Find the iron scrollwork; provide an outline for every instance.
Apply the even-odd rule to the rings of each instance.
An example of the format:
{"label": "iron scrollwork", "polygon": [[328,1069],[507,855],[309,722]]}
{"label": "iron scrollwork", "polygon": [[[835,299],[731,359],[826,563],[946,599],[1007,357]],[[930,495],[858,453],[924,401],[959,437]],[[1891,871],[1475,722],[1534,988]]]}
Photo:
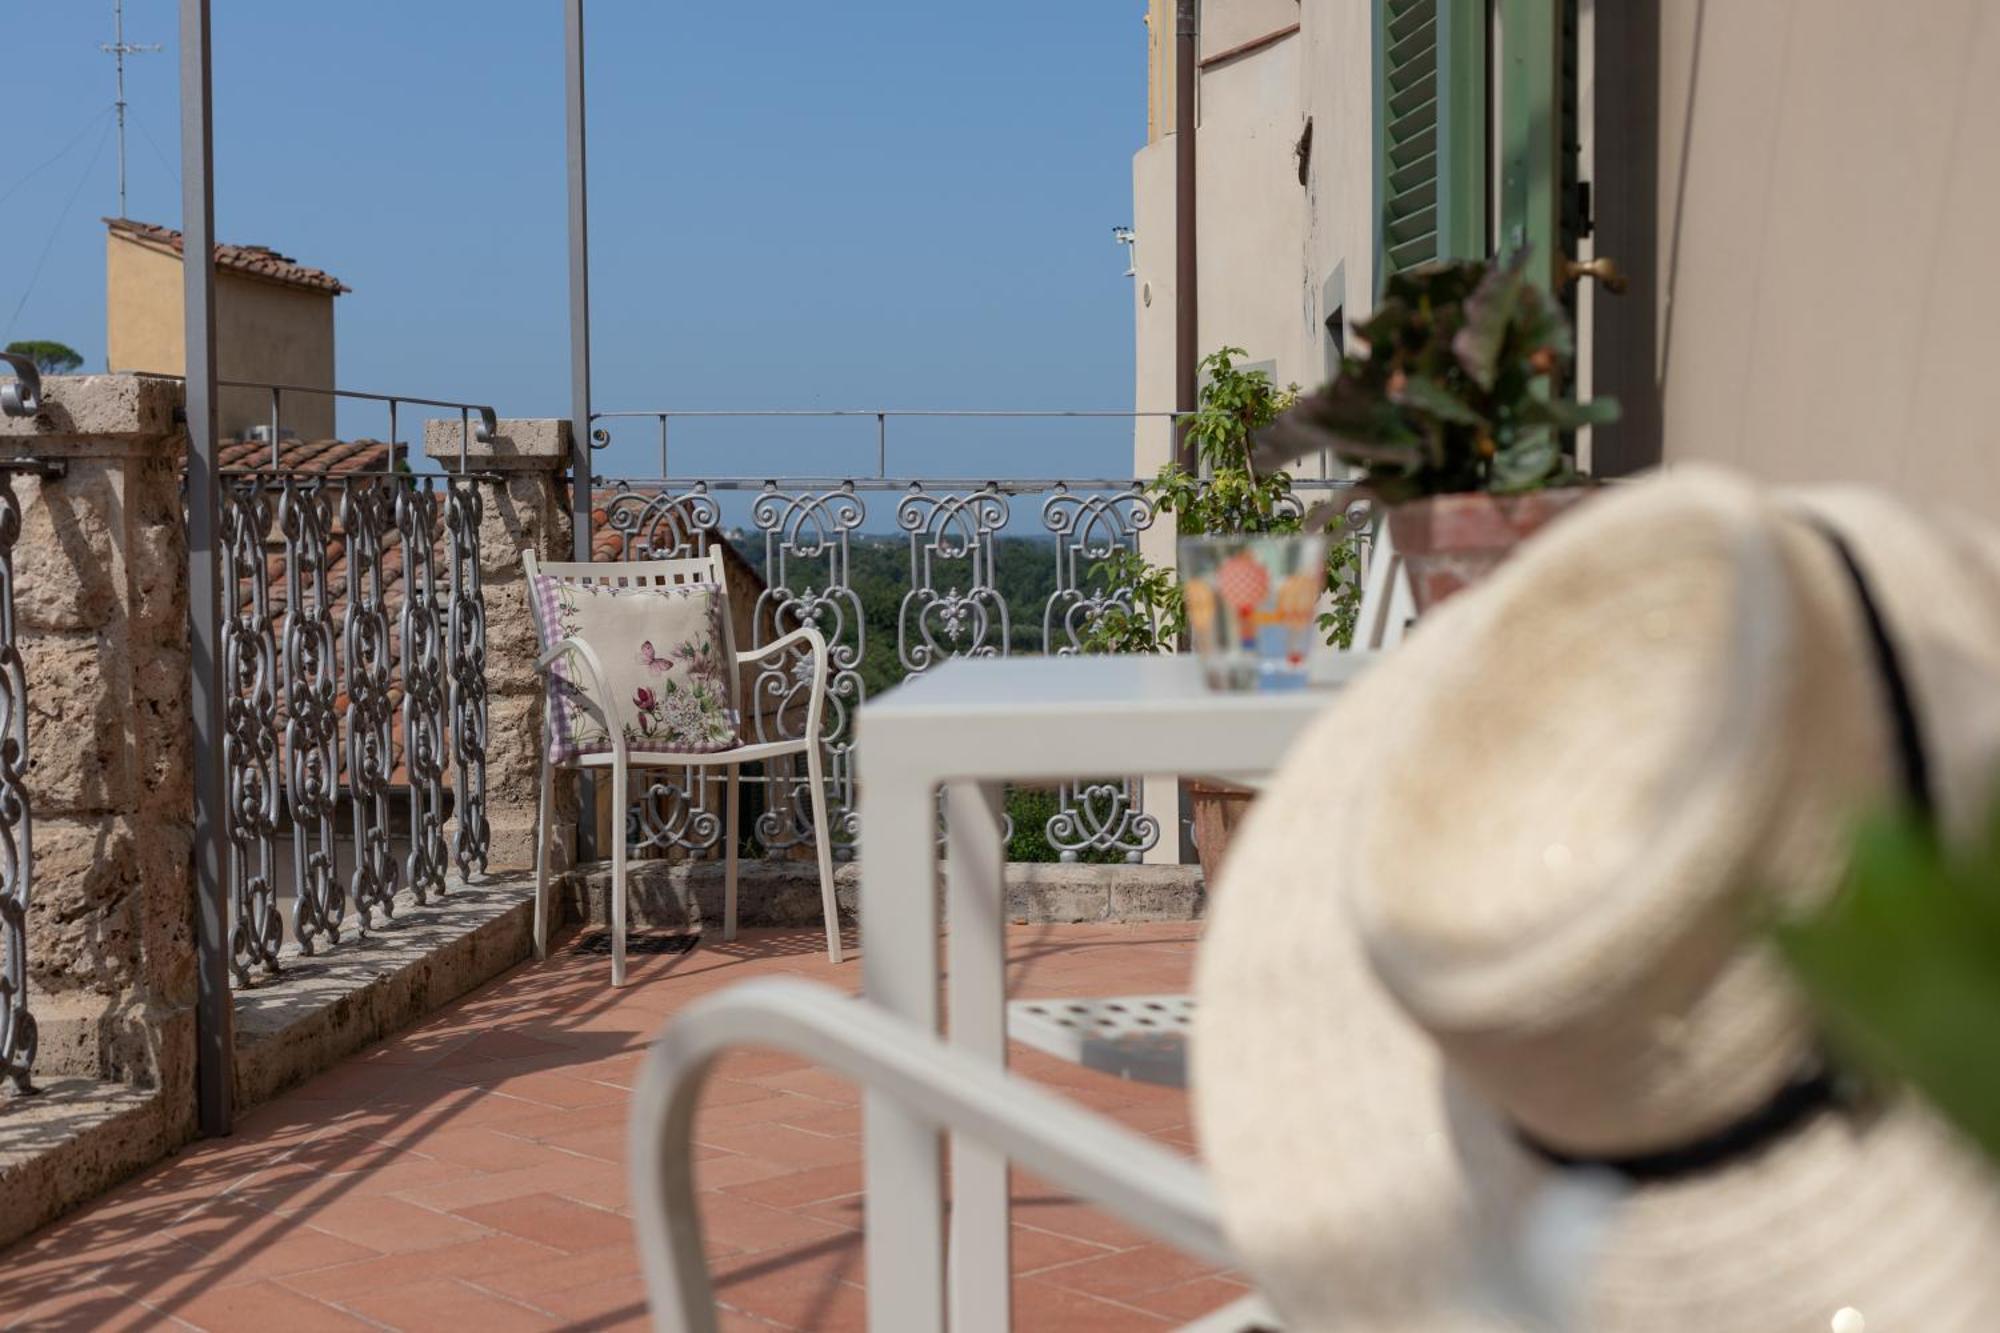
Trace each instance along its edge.
{"label": "iron scrollwork", "polygon": [[410,850],[405,862],[405,880],[419,904],[444,891],[447,859],[444,835],[445,680],[435,566],[436,502],[428,481],[400,478],[395,484],[394,517],[402,553],[404,593],[398,621],[402,692],[403,763],[408,802]]}
{"label": "iron scrollwork", "polygon": [[293,933],[303,953],[314,954],[320,941],[337,944],[346,907],[346,890],[338,875],[336,829],[340,782],[337,644],[333,621],[334,595],[328,567],[334,514],[323,480],[290,476],[282,482],[277,520],[285,542],[286,603],[281,632],[281,660],[285,710],[284,744],[287,804],[291,822],[294,881]]}
{"label": "iron scrollwork", "polygon": [[384,592],[383,539],[394,526],[390,483],[370,477],[348,480],[341,509],[342,526],[347,540],[348,588],[342,631],[347,694],[345,755],[355,863],[350,882],[350,896],[364,932],[378,909],[386,921],[392,916],[399,875],[392,844],[389,791],[393,764],[392,730],[395,714],[390,618]]}
{"label": "iron scrollwork", "polygon": [[450,546],[451,591],[447,621],[447,638],[450,666],[449,701],[455,793],[455,829],[452,853],[462,877],[471,877],[475,863],[482,873],[487,867],[491,836],[486,799],[486,750],[489,722],[486,674],[486,612],[481,569],[480,529],[483,518],[483,498],[473,482],[450,481],[446,496],[446,524]]}
{"label": "iron scrollwork", "polygon": [[0,471],[0,1078],[10,1079],[19,1094],[34,1092],[31,1080],[38,1044],[37,1024],[28,1006],[27,919],[32,883],[32,833],[27,789],[27,689],[24,665],[16,640],[13,553],[21,528],[21,510],[9,472]]}
{"label": "iron scrollwork", "polygon": [[278,898],[275,844],[281,787],[277,777],[277,661],[265,543],[271,524],[271,508],[265,481],[253,476],[236,478],[222,488],[222,584],[227,599],[222,626],[224,729],[223,745],[226,780],[225,829],[231,883],[235,889],[230,958],[239,984],[248,984],[253,967],[276,973],[284,933]]}
{"label": "iron scrollwork", "polygon": [[[867,508],[851,484],[830,491],[785,495],[773,483],[758,494],[751,517],[764,538],[766,582],[753,618],[761,648],[767,623],[775,639],[804,626],[817,630],[828,645],[828,675],[821,727],[830,835],[840,850],[851,849],[857,833],[852,757],[852,715],[866,693],[860,670],[867,630],[860,600],[852,586],[850,536],[862,527]],[[803,735],[811,682],[811,657],[802,651],[764,660],[751,687],[748,709],[753,734],[758,741],[792,740]],[[808,844],[813,837],[803,763],[767,777],[768,804],[755,826],[758,839],[768,849],[779,849]]]}

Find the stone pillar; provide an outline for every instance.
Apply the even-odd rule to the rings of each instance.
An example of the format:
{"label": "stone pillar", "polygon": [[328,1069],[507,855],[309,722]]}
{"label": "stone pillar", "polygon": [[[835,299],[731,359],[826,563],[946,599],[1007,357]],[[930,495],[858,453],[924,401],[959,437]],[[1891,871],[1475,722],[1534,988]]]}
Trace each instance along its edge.
{"label": "stone pillar", "polygon": [[[542,560],[570,560],[571,526],[566,479],[571,437],[569,422],[559,419],[501,419],[492,442],[465,441],[460,419],[426,421],[426,456],[449,473],[459,471],[462,441],[466,469],[477,476],[483,505],[480,545],[486,609],[486,658],[490,721],[487,754],[487,791],[492,869],[533,867],[544,695],[532,665],[539,652],[520,556],[523,549],[534,549]],[[573,773],[562,773],[557,781],[557,868],[568,867],[574,847],[576,785]]]}
{"label": "stone pillar", "polygon": [[178,382],[124,375],[47,379],[42,410],[31,418],[0,417],[0,457],[41,459],[62,465],[62,476],[14,475],[24,520],[15,551],[17,634],[28,686],[33,873],[29,919],[30,1006],[39,1026],[38,1082],[74,1074],[160,1088],[162,1105],[192,1129],[195,998],[192,749],[186,541],[180,486],[186,431],[174,418],[182,397]]}

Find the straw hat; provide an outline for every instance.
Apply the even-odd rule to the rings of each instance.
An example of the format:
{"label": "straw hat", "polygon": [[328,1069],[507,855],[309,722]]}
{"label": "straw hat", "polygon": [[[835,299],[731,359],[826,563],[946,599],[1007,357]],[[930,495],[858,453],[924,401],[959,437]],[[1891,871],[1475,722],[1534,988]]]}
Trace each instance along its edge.
{"label": "straw hat", "polygon": [[1302,739],[1240,833],[1201,955],[1193,1067],[1198,1126],[1233,1242],[1288,1328],[1476,1333],[1556,1327],[1607,1333],[1823,1333],[1843,1307],[1861,1310],[1871,1333],[2000,1328],[2000,1190],[1979,1159],[1907,1096],[1863,1101],[1826,1077],[1810,1016],[1747,922],[1761,900],[1799,907],[1823,900],[1837,882],[1853,815],[1899,798],[1931,801],[1948,836],[1983,826],[2000,751],[2000,543],[1990,534],[1851,492],[1773,497],[1723,473],[1693,470],[1608,492],[1527,547],[1487,583],[1434,612],[1396,655],[1344,693]]}

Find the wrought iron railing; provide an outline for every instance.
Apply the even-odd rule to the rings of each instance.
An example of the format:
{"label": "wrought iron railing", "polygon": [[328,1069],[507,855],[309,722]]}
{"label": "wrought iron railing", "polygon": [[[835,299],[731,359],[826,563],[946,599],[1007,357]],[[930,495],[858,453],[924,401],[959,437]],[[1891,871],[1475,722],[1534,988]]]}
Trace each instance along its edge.
{"label": "wrought iron railing", "polygon": [[26,673],[15,635],[14,549],[21,530],[21,507],[13,487],[13,466],[0,466],[0,1078],[11,1080],[20,1093],[29,1093],[37,1048],[37,1025],[28,1002],[28,914],[33,875],[30,806],[26,784],[29,763]]}
{"label": "wrought iron railing", "polygon": [[[350,923],[360,933],[389,918],[403,889],[421,904],[444,892],[452,865],[463,876],[485,868],[489,834],[485,802],[486,691],[484,597],[480,579],[481,479],[463,468],[451,475],[411,471],[396,442],[398,409],[407,403],[459,412],[464,439],[487,438],[495,425],[490,407],[414,397],[224,382],[271,391],[271,438],[257,446],[259,457],[220,469],[223,588],[233,591],[220,634],[225,719],[227,879],[232,900],[231,960],[239,985],[278,971],[284,939],[283,898],[291,898],[291,938],[305,955],[339,943]],[[315,393],[387,405],[390,437],[377,458],[340,473],[291,461],[278,423],[287,393]]]}
{"label": "wrought iron railing", "polygon": [[[657,422],[661,462],[666,463],[670,421],[683,417],[854,417],[875,419],[877,475],[860,477],[732,476],[595,479],[596,557],[611,561],[699,555],[723,540],[762,577],[753,630],[758,645],[803,624],[817,627],[830,645],[826,778],[834,837],[844,854],[857,839],[854,715],[868,694],[953,657],[1082,652],[1094,622],[1113,606],[1129,607],[1129,594],[1092,575],[1095,565],[1134,547],[1158,517],[1141,483],[1130,478],[959,480],[888,476],[888,423],[899,416],[1049,419],[1088,417],[1135,420],[1131,413],[681,413],[600,413],[599,423],[633,418]],[[1171,813],[1147,811],[1136,779],[1079,775],[1061,784],[1039,832],[1059,859],[1140,859],[1175,827]],[[704,856],[721,850],[720,786],[702,769],[656,771],[626,816],[626,837],[640,847]],[[792,768],[763,775],[763,811],[751,827],[765,852],[780,854],[811,839],[802,772]],[[760,740],[794,733],[795,714],[761,714],[754,703],[786,679],[792,664],[773,663],[751,688],[747,724]],[[610,443],[612,425],[593,431],[598,448]],[[1300,490],[1345,485],[1322,480],[1295,483]]]}

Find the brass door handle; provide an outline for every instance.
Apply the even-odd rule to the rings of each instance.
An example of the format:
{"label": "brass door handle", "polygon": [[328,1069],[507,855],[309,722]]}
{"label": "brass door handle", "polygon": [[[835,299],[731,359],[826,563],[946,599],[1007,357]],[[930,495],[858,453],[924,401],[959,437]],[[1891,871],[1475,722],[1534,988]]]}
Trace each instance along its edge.
{"label": "brass door handle", "polygon": [[1629,281],[1612,257],[1598,257],[1586,262],[1580,262],[1566,257],[1562,259],[1561,271],[1562,283],[1566,285],[1584,277],[1594,278],[1603,289],[1612,294],[1622,294],[1629,288]]}

